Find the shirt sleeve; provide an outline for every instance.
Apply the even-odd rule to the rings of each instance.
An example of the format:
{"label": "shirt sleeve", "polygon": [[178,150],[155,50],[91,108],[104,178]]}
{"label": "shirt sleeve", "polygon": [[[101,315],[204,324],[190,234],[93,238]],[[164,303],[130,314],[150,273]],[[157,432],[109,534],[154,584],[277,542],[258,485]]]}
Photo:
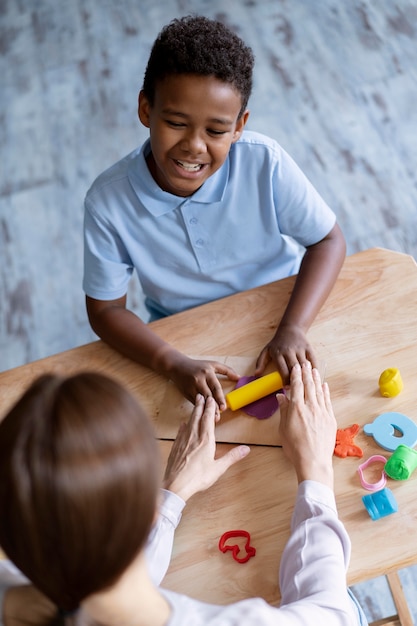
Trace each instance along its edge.
{"label": "shirt sleeve", "polygon": [[281,608],[294,624],[303,623],[303,619],[307,620],[307,616],[311,623],[323,623],[327,625],[358,624],[357,610],[347,592],[346,571],[349,563],[351,546],[349,537],[337,514],[335,499],[332,490],[320,483],[313,481],[303,481],[299,486],[291,527],[291,536],[284,550],[280,568]]}
{"label": "shirt sleeve", "polygon": [[336,222],[336,216],[304,173],[286,151],[280,147],[279,158],[273,179],[275,183],[275,202],[280,229],[282,234],[291,236],[301,245],[305,247],[318,243],[331,231]]}
{"label": "shirt sleeve", "polygon": [[170,563],[173,545],[174,535],[176,529],[180,521],[185,502],[178,496],[174,493],[167,490],[161,489],[162,501],[160,507],[158,518],[149,536],[145,552],[151,578],[155,584],[159,585],[167,572]]}
{"label": "shirt sleeve", "polygon": [[92,200],[87,196],[85,203],[84,226],[84,265],[83,288],[87,296],[100,300],[111,300],[121,297],[126,294],[129,282],[133,272],[133,265],[125,246],[113,224],[102,216],[96,211]]}

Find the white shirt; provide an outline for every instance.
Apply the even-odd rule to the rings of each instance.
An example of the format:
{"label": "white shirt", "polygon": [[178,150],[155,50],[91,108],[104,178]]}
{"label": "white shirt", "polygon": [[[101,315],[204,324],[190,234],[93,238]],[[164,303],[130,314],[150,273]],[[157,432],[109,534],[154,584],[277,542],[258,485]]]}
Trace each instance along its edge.
{"label": "white shirt", "polygon": [[[281,595],[281,604],[279,608],[271,606],[261,598],[251,598],[226,606],[210,605],[168,590],[160,589],[173,609],[167,626],[364,626],[368,623],[361,609],[346,587],[346,571],[350,556],[350,541],[346,531],[338,516],[333,492],[323,484],[312,481],[304,481],[299,486],[291,524],[291,535],[282,555],[279,576]],[[152,579],[157,585],[161,582],[169,566],[175,530],[180,520],[185,503],[176,495],[163,490],[163,501],[160,508],[160,515],[150,535],[146,551]],[[0,561],[0,599],[6,589],[15,584],[23,584],[28,581],[7,561]]]}

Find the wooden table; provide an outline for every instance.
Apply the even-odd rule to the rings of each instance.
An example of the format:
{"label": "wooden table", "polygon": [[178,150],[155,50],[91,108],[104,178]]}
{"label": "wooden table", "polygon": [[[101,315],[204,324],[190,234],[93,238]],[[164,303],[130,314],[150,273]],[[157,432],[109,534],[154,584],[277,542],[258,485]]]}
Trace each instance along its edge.
{"label": "wooden table", "polygon": [[[417,376],[417,267],[412,257],[380,249],[372,249],[347,258],[336,285],[308,334],[319,358],[325,365],[339,427],[372,422],[380,414],[387,411],[401,412],[417,422],[416,384]],[[287,539],[297,482],[279,446],[254,445],[249,456],[235,466],[210,490],[191,499],[185,510],[176,535],[173,560],[163,585],[206,601],[222,604],[258,594],[275,605],[279,600],[277,578],[280,556]],[[271,336],[284,309],[295,280],[288,278],[153,323],[152,327],[158,334],[189,355],[231,357],[248,368]],[[371,521],[360,497],[367,493],[360,484],[356,470],[361,460],[355,457],[335,458],[335,491],[340,515],[352,539],[352,557],[347,580],[352,584],[417,563],[414,537],[417,520],[417,476],[402,482],[390,480],[388,484],[397,499],[399,512],[378,521]],[[121,356],[99,341],[0,374],[0,413],[1,417],[33,379],[43,372],[53,371],[68,374],[82,370],[98,370],[112,375],[136,393],[157,425],[163,457],[167,457],[171,445],[170,434],[160,420],[170,390],[167,382],[159,376]],[[244,529],[250,532],[257,554],[245,564],[239,564],[218,549],[219,538],[226,530]],[[389,367],[399,367],[404,383],[404,391],[395,398],[383,398],[377,389],[380,372]],[[361,431],[354,440],[364,451],[363,460],[376,453],[390,455]],[[172,419],[180,419],[182,410],[188,411],[188,405],[183,403]],[[223,443],[218,445],[220,454],[231,445]]]}

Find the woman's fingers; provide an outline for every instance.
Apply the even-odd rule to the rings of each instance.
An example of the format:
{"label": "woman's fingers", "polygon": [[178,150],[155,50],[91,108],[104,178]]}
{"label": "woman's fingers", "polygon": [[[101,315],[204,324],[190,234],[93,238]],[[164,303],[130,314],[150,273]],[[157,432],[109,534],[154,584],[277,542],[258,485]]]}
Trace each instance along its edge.
{"label": "woman's fingers", "polygon": [[200,433],[202,438],[207,435],[210,439],[214,440],[214,435],[215,425],[218,407],[216,402],[213,397],[208,397],[205,401],[204,409],[201,420]]}

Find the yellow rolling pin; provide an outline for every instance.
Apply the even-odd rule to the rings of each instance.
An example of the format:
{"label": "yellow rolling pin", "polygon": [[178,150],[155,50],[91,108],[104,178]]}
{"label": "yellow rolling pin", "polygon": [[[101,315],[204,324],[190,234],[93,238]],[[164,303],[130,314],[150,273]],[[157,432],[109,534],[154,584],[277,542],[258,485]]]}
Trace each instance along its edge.
{"label": "yellow rolling pin", "polygon": [[226,394],[225,398],[227,406],[234,411],[279,390],[284,386],[282,378],[278,372],[273,372],[271,373],[256,379]]}

